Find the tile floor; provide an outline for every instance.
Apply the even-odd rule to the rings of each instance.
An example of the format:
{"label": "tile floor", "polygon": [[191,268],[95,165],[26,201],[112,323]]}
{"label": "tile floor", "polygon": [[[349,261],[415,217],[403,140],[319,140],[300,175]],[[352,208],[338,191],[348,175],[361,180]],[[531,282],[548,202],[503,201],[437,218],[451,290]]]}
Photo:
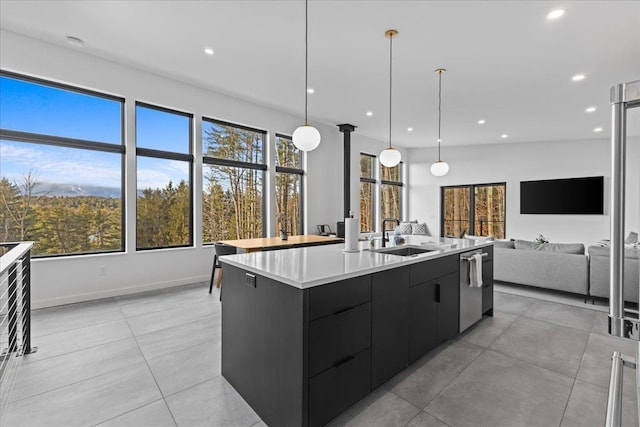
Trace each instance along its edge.
{"label": "tile floor", "polygon": [[[26,357],[19,373],[5,421],[6,427],[17,426],[261,426],[265,425],[220,374],[221,306],[216,292],[209,296],[205,282],[168,290],[33,311],[33,343],[39,351]],[[408,426],[412,427],[517,426],[602,426],[604,422],[611,354],[614,349],[635,356],[634,343],[608,336],[606,332],[607,318],[602,306],[573,301],[551,302],[547,295],[530,291],[525,297],[519,289],[500,286],[495,294],[495,317],[485,319],[455,340],[445,343],[405,370],[334,420],[331,426]],[[624,426],[638,426],[635,405],[636,388],[631,381],[624,381]],[[626,368],[625,379],[633,378],[634,370]]]}

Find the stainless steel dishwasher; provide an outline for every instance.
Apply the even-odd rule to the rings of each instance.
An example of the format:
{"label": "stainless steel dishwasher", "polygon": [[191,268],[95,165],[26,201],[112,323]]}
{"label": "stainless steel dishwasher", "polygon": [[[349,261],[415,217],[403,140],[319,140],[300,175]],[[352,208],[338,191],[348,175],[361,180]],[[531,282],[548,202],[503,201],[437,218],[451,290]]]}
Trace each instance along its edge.
{"label": "stainless steel dishwasher", "polygon": [[[482,318],[482,282],[473,284],[471,278],[471,264],[477,262],[482,269],[482,257],[489,255],[481,250],[475,250],[466,252],[460,254],[460,291],[459,296],[460,300],[459,311],[459,332],[462,332],[471,326]],[[480,254],[479,258],[474,257],[475,254]]]}

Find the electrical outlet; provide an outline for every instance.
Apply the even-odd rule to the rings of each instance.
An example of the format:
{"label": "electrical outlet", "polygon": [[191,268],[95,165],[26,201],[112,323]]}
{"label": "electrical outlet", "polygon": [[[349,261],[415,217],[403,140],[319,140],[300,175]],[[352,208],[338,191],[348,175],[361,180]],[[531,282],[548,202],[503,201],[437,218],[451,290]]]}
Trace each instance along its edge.
{"label": "electrical outlet", "polygon": [[106,274],[106,267],[103,265],[102,264],[99,268],[98,275],[101,276],[105,276]]}
{"label": "electrical outlet", "polygon": [[246,273],[245,280],[246,285],[255,288],[256,286],[256,277],[254,274]]}

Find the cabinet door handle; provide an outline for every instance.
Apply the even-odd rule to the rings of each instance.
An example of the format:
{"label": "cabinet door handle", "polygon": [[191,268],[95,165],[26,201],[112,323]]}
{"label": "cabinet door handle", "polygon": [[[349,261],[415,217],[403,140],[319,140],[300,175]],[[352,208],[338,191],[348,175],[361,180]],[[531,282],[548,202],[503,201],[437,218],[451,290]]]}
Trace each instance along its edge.
{"label": "cabinet door handle", "polygon": [[356,306],[352,306],[335,312],[334,311],[334,315],[340,315],[348,312],[356,308],[354,307]]}
{"label": "cabinet door handle", "polygon": [[440,284],[436,284],[435,291],[435,301],[439,303],[440,301],[441,303],[441,286]]}
{"label": "cabinet door handle", "polygon": [[334,368],[337,368],[345,364],[354,359],[354,356],[351,355],[334,364]]}

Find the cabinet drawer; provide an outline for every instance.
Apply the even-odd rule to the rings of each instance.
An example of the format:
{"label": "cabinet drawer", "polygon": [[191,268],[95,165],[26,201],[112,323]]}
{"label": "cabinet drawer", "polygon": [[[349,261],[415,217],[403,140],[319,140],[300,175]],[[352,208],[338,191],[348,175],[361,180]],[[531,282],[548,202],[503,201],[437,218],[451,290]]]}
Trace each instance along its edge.
{"label": "cabinet drawer", "polygon": [[324,317],[310,322],[309,327],[309,376],[313,376],[339,363],[370,346],[371,342],[371,301],[346,311]]}
{"label": "cabinet drawer", "polygon": [[311,288],[309,295],[309,321],[362,304],[371,300],[371,275],[366,275]]}
{"label": "cabinet drawer", "polygon": [[410,286],[414,286],[454,272],[457,272],[459,268],[459,258],[457,254],[452,255],[411,265],[410,274]]}
{"label": "cabinet drawer", "polygon": [[366,349],[345,362],[309,379],[309,426],[312,427],[324,425],[369,393],[371,389],[370,382],[371,354],[370,349]]}

